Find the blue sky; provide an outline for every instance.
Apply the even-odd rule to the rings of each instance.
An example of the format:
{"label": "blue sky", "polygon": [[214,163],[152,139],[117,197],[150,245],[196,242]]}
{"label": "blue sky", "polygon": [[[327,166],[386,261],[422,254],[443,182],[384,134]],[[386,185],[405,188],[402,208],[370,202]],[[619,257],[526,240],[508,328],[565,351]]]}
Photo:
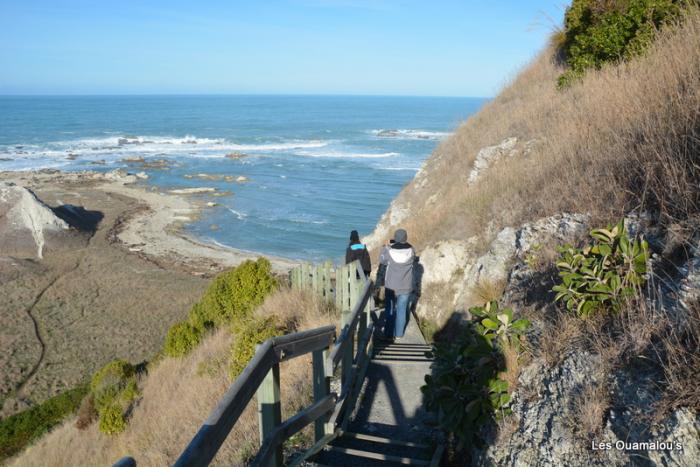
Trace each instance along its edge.
{"label": "blue sky", "polygon": [[283,94],[345,94],[491,96],[544,45],[554,25],[560,24],[563,13],[562,0],[453,1],[427,0],[298,0],[216,1],[0,0],[0,94],[159,94],[182,93]]}

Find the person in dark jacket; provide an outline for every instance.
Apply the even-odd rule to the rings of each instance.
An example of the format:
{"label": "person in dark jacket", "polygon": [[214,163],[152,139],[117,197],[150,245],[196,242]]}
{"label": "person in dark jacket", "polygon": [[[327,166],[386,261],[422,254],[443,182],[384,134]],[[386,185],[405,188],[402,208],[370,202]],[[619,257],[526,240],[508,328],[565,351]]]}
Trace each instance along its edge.
{"label": "person in dark jacket", "polygon": [[390,339],[403,337],[406,325],[409,302],[415,288],[415,279],[414,272],[415,254],[412,246],[408,242],[407,232],[403,229],[398,229],[394,235],[394,242],[390,247],[383,250],[379,262],[386,265],[385,282],[386,300],[385,298],[386,307],[385,311],[386,319],[384,332],[386,338]]}
{"label": "person in dark jacket", "polygon": [[348,247],[346,250],[345,262],[348,264],[358,259],[366,277],[369,277],[371,270],[371,262],[369,254],[365,245],[360,242],[359,234],[356,230],[352,230],[350,236],[350,242]]}

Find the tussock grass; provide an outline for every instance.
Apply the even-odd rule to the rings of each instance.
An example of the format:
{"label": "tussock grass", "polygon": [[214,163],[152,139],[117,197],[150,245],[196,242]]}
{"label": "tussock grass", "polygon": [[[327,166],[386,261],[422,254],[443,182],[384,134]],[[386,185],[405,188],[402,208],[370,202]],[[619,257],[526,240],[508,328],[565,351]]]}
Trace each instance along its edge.
{"label": "tussock grass", "polygon": [[[81,430],[75,427],[75,419],[68,420],[62,426],[43,438],[14,460],[14,465],[31,466],[110,465],[124,455],[132,455],[140,465],[158,466],[171,465],[194,435],[231,383],[228,377],[225,363],[229,355],[233,337],[229,331],[222,329],[207,336],[195,350],[183,358],[163,358],[149,370],[149,374],[141,380],[142,398],[134,410],[127,430],[120,435],[110,436],[100,433],[95,423]],[[272,316],[290,325],[291,329],[301,330],[335,322],[334,312],[329,306],[307,293],[282,289],[270,295],[255,313],[262,317]],[[256,401],[252,399],[214,461],[218,465],[242,465],[245,459],[256,451],[259,444]],[[281,364],[281,388],[284,418],[310,403],[312,394],[310,357],[301,357]]]}
{"label": "tussock grass", "polygon": [[[581,81],[562,91],[556,89],[556,79],[563,71],[552,46],[538,56],[492,101],[471,117],[437,148],[415,180],[401,192],[398,203],[411,205],[411,215],[401,223],[419,248],[443,239],[477,236],[492,238],[501,228],[564,212],[591,213],[593,225],[604,225],[618,219],[629,210],[646,210],[654,213],[663,224],[683,223],[700,208],[700,191],[696,189],[700,176],[700,13],[692,9],[680,27],[666,29],[646,54],[628,62],[588,72]],[[512,136],[519,137],[519,145],[534,139],[531,153],[497,161],[474,185],[466,182],[478,150]],[[435,193],[434,203],[426,202]]]}
{"label": "tussock grass", "polygon": [[689,407],[700,412],[700,388],[697,383],[700,379],[700,303],[692,303],[683,323],[679,326],[671,328],[661,339],[660,348],[664,378],[665,393],[658,410],[659,415],[679,407]]}
{"label": "tussock grass", "polygon": [[604,418],[610,407],[610,396],[607,388],[603,385],[590,383],[585,385],[581,392],[575,400],[573,410],[569,422],[575,431],[591,439],[599,434],[604,425]]}

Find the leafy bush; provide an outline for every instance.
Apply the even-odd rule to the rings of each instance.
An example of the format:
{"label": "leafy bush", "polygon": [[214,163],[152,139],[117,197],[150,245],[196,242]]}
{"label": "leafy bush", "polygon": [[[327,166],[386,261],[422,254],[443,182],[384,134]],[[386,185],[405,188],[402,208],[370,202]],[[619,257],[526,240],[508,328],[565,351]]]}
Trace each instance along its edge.
{"label": "leafy bush", "polygon": [[513,311],[510,307],[499,310],[497,301],[492,301],[481,307],[473,307],[469,310],[472,315],[480,319],[475,325],[477,332],[486,338],[492,345],[497,344],[503,349],[508,346],[513,347],[518,350],[521,348],[521,339],[531,324],[529,320],[523,318],[513,321]]}
{"label": "leafy bush", "polygon": [[469,310],[476,319],[468,324],[463,332],[452,342],[434,344],[433,352],[435,359],[432,369],[432,374],[425,377],[426,384],[420,389],[425,396],[428,409],[437,412],[439,425],[447,432],[454,434],[461,446],[482,443],[478,433],[482,427],[494,419],[498,419],[510,413],[509,402],[508,383],[499,378],[499,374],[504,368],[503,350],[508,346],[516,346],[520,349],[520,337],[529,326],[529,321],[522,319],[513,321],[512,309],[498,310],[497,302],[491,302],[483,307],[475,307]]}
{"label": "leafy bush", "polygon": [[107,364],[93,376],[90,386],[91,395],[94,401],[94,405],[99,415],[100,423],[100,430],[108,434],[120,433],[126,426],[126,420],[125,415],[139,394],[136,379],[135,367],[124,360],[116,360]]}
{"label": "leafy bush", "polygon": [[277,283],[271,272],[271,265],[267,259],[260,258],[256,261],[248,260],[237,267],[221,274],[216,277],[199,303],[194,305],[190,313],[190,324],[202,330],[209,327],[217,327],[228,324],[239,318],[246,318],[253,309],[262,303],[267,295],[274,289]]}
{"label": "leafy bush", "polygon": [[579,78],[588,69],[601,67],[604,63],[622,60],[640,54],[652,43],[656,30],[679,17],[685,6],[698,2],[691,0],[573,0],[565,15],[565,36],[563,51],[570,70],[560,76],[558,83],[560,87],[566,87]]}
{"label": "leafy bush", "polygon": [[637,295],[639,287],[645,283],[649,253],[648,243],[644,240],[629,238],[623,220],[613,227],[592,230],[590,234],[596,243],[579,250],[568,244],[558,248],[562,256],[557,264],[562,283],[552,288],[557,293],[555,300],[564,302],[567,309],[584,318],[599,310],[609,310],[616,312],[624,302]]}
{"label": "leafy bush", "polygon": [[276,328],[273,318],[258,318],[253,317],[241,320],[235,323],[233,327],[234,337],[231,353],[231,357],[229,365],[229,373],[232,379],[237,377],[243,370],[255,353],[255,347],[269,338],[280,335],[284,333]]}
{"label": "leafy bush", "polygon": [[111,405],[104,408],[100,413],[99,428],[103,433],[111,435],[117,434],[123,432],[126,428],[127,424],[124,412],[120,406],[116,405]]}
{"label": "leafy bush", "polygon": [[172,357],[178,357],[186,355],[198,345],[207,330],[246,320],[254,309],[261,304],[270,292],[277,286],[277,282],[272,274],[270,262],[263,257],[255,261],[247,260],[237,267],[219,274],[213,281],[200,301],[192,307],[187,321],[177,323],[169,329],[163,349],[165,354]]}
{"label": "leafy bush", "polygon": [[77,410],[88,391],[88,385],[83,385],[76,388],[66,391],[24,411],[0,420],[0,461],[4,460],[17,453],[34,440],[41,436]]}
{"label": "leafy bush", "polygon": [[164,348],[165,354],[171,357],[179,357],[187,354],[199,344],[202,336],[201,331],[188,322],[181,322],[175,324],[170,328],[166,337]]}

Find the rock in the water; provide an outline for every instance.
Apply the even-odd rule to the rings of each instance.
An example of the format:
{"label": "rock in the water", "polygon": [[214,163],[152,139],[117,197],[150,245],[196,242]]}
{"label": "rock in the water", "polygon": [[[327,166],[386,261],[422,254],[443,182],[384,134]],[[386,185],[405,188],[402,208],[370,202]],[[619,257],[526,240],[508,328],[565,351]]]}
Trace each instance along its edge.
{"label": "rock in the water", "polygon": [[106,173],[104,175],[105,180],[117,182],[123,184],[123,185],[135,183],[137,180],[137,176],[129,173],[121,169],[116,169]]}
{"label": "rock in the water", "polygon": [[55,214],[52,209],[38,199],[34,193],[28,189],[20,186],[7,184],[0,184],[0,254],[10,256],[42,259],[47,246],[64,235],[68,234],[69,225]]}
{"label": "rock in the water", "polygon": [[140,156],[127,156],[129,157],[122,158],[121,161],[127,163],[144,163],[145,161],[144,157]]}
{"label": "rock in the water", "polygon": [[241,152],[232,152],[225,155],[226,158],[231,159],[237,160],[240,159],[247,157],[249,155]]}
{"label": "rock in the water", "polygon": [[197,187],[193,188],[189,188],[177,189],[169,190],[169,193],[174,194],[186,194],[184,195],[193,194],[197,194],[212,193],[216,192],[216,188],[210,187]]}

